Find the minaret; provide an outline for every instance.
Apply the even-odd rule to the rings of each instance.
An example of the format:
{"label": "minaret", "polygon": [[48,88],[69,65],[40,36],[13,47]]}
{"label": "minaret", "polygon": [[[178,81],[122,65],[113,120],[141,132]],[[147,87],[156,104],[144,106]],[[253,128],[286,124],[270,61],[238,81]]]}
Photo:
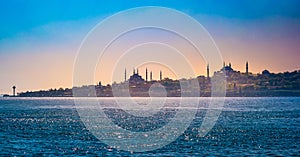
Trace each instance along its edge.
{"label": "minaret", "polygon": [[133,76],[135,73],[135,69],[133,67]]}
{"label": "minaret", "polygon": [[249,71],[248,70],[248,60],[246,63],[246,74],[247,76]]}
{"label": "minaret", "polygon": [[15,94],[16,86],[11,87],[13,88],[13,96],[17,96]]}
{"label": "minaret", "polygon": [[160,71],[160,81],[162,81],[162,71]]}
{"label": "minaret", "polygon": [[209,73],[209,64],[207,64],[207,78],[210,78]]}
{"label": "minaret", "polygon": [[146,82],[148,82],[148,71],[146,67]]}
{"label": "minaret", "polygon": [[126,78],[126,69],[125,67],[124,77],[124,81],[125,83],[127,79]]}
{"label": "minaret", "polygon": [[150,71],[150,81],[152,81],[152,71]]}
{"label": "minaret", "polygon": [[231,63],[229,61],[229,66],[231,69]]}
{"label": "minaret", "polygon": [[138,67],[137,69],[137,74],[139,74]]}

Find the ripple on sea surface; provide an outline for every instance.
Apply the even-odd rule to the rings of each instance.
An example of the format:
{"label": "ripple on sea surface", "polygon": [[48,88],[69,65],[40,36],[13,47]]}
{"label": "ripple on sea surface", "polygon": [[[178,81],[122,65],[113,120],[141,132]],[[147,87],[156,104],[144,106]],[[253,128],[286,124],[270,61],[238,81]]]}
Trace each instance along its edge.
{"label": "ripple on sea surface", "polygon": [[[136,156],[143,155],[150,156],[161,155],[165,156],[212,155],[255,155],[259,154],[272,155],[299,155],[300,146],[300,98],[261,98],[257,99],[249,98],[234,98],[230,99],[226,98],[224,109],[213,129],[205,137],[198,137],[197,134],[203,118],[206,112],[205,107],[198,111],[197,115],[190,127],[175,141],[168,145],[158,150],[142,153],[133,153],[115,150],[111,147],[104,144],[93,136],[85,127],[81,121],[75,108],[72,99],[26,99],[0,100],[0,137],[1,155],[75,155],[131,155]],[[132,121],[121,120],[122,114],[115,109],[110,112],[111,118],[115,118],[115,122],[124,122],[120,126],[126,129],[139,129],[138,126],[147,122],[140,121],[136,124]],[[172,112],[159,115],[153,126],[159,127],[157,123],[167,123],[169,118],[172,118]]]}

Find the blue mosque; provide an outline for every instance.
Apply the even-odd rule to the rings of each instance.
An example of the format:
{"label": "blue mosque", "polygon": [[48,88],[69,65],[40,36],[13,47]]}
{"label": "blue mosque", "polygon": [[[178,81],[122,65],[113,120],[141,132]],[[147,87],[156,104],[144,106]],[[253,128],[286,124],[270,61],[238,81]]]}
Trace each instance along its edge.
{"label": "blue mosque", "polygon": [[[145,79],[142,79],[144,78],[140,75],[139,74],[139,70],[137,69],[133,69],[133,73],[129,78],[127,81],[127,77],[126,68],[125,70],[124,77],[124,81],[126,81],[124,82],[129,81],[129,83],[140,83],[147,82],[151,81],[150,82],[154,81],[152,77],[153,75],[151,70],[150,73],[150,77],[148,80],[148,70],[146,67],[145,74]],[[162,71],[160,71],[160,82],[162,79]]]}

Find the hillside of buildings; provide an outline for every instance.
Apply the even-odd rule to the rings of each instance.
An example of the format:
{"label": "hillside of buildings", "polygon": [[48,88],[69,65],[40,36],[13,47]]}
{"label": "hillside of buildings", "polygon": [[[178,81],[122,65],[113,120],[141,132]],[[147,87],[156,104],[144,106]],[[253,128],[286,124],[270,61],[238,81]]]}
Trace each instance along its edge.
{"label": "hillside of buildings", "polygon": [[[207,97],[211,96],[211,80],[220,73],[225,73],[226,79],[226,96],[235,97],[254,97],[277,96],[300,96],[300,69],[292,72],[272,73],[267,70],[265,70],[258,74],[253,74],[248,71],[248,64],[247,62],[245,72],[240,72],[232,69],[231,64],[227,65],[224,64],[223,68],[219,71],[215,72],[213,76],[209,77],[209,67],[207,67],[207,76],[198,76],[197,78],[199,85],[199,93],[192,96],[198,96]],[[137,72],[134,71],[130,78],[126,80],[126,71],[124,82],[105,85],[102,85],[100,81],[97,85],[87,85],[80,87],[53,89],[37,91],[29,91],[20,93],[16,96],[23,97],[72,97],[74,90],[85,92],[77,92],[76,96],[86,97],[93,96],[102,97],[123,96],[140,97],[159,96],[163,96],[159,94],[155,95],[155,91],[152,91],[152,95],[149,95],[149,90],[151,86],[160,84],[164,87],[166,95],[164,96],[173,97],[178,97],[182,96],[182,90],[181,92],[180,82],[185,81],[190,81],[189,79],[173,80],[167,77],[163,78],[160,70],[160,80],[152,80],[152,72],[150,72],[148,80],[148,72],[146,71],[145,79]],[[118,89],[123,88],[129,92],[127,95],[118,95],[118,93],[113,94],[113,88],[115,85]]]}

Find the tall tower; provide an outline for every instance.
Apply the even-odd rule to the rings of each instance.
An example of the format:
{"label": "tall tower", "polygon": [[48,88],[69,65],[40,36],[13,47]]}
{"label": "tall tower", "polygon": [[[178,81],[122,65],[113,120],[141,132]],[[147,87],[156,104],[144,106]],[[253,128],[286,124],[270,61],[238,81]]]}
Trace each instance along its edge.
{"label": "tall tower", "polygon": [[152,71],[150,71],[150,81],[152,81]]}
{"label": "tall tower", "polygon": [[207,64],[207,78],[210,78],[209,73],[209,64]]}
{"label": "tall tower", "polygon": [[139,74],[138,67],[137,69],[137,74]]}
{"label": "tall tower", "polygon": [[231,69],[231,62],[229,62],[229,66]]}
{"label": "tall tower", "polygon": [[246,74],[247,76],[249,71],[248,70],[248,60],[246,63]]}
{"label": "tall tower", "polygon": [[133,67],[133,76],[135,73],[135,69]]}
{"label": "tall tower", "polygon": [[162,71],[160,71],[160,81],[162,81]]}
{"label": "tall tower", "polygon": [[16,86],[11,87],[13,88],[13,96],[17,96],[15,94]]}
{"label": "tall tower", "polygon": [[225,60],[223,63],[223,69],[225,66]]}
{"label": "tall tower", "polygon": [[127,79],[126,76],[126,69],[125,67],[124,77],[124,81],[125,83]]}
{"label": "tall tower", "polygon": [[146,82],[148,82],[148,71],[146,67]]}

